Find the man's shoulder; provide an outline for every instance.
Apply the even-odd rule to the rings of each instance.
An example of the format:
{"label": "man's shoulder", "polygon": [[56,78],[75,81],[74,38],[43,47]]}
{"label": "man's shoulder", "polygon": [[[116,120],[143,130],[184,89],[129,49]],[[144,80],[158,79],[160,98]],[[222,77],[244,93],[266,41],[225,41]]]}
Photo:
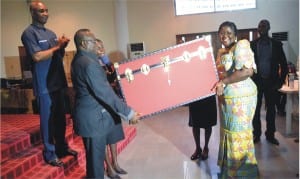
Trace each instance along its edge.
{"label": "man's shoulder", "polygon": [[250,42],[251,45],[258,44],[256,43],[260,40],[259,39],[258,37],[257,39],[255,39],[251,41]]}
{"label": "man's shoulder", "polygon": [[257,37],[257,39],[250,41],[250,46],[252,50],[255,50],[256,47],[259,39]]}
{"label": "man's shoulder", "polygon": [[30,26],[27,26],[24,30],[22,34],[22,36],[34,31],[33,27],[31,26],[33,25],[28,25]]}
{"label": "man's shoulder", "polygon": [[94,63],[94,60],[87,56],[81,53],[76,53],[74,57],[73,62],[72,64],[77,65],[86,66],[90,65]]}
{"label": "man's shoulder", "polygon": [[30,25],[26,27],[22,34],[23,36],[23,34],[34,33],[38,33],[43,32],[57,36],[56,35],[52,30],[51,30],[45,27],[39,27],[35,25],[31,24]]}

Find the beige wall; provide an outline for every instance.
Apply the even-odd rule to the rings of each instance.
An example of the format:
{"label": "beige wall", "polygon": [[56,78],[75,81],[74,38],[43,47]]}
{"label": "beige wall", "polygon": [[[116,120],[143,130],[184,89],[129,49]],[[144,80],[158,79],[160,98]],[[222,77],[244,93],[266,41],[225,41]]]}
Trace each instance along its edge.
{"label": "beige wall", "polygon": [[[73,41],[73,36],[76,31],[81,28],[88,28],[92,30],[98,38],[101,38],[105,43],[106,49],[115,49],[116,47],[114,16],[114,5],[113,1],[107,0],[54,0],[44,0],[49,10],[49,18],[46,26],[55,32],[59,36],[64,34],[72,39],[72,40],[66,50],[76,50]],[[14,56],[18,55],[18,46],[22,45],[20,38],[23,31],[31,22],[31,18],[26,0],[1,0],[1,48],[1,76],[5,77],[6,75],[3,63],[3,56]]]}
{"label": "beige wall", "polygon": [[250,10],[219,13],[210,13],[198,15],[184,16],[174,16],[174,5],[173,0],[156,0],[152,1],[148,0],[128,0],[128,10],[129,28],[130,40],[135,41],[145,41],[147,51],[151,51],[167,47],[176,43],[175,35],[178,34],[204,32],[217,31],[219,24],[226,20],[234,21],[239,29],[252,28],[256,28],[259,21],[264,18],[270,20],[271,26],[271,32],[275,32],[288,31],[290,36],[289,40],[290,52],[293,60],[296,60],[299,53],[299,0],[257,0],[257,9]]}
{"label": "beige wall", "polygon": [[[239,11],[219,13],[214,13],[186,16],[175,16],[173,0],[127,0],[129,43],[145,41],[146,51],[149,52],[172,46],[176,43],[175,34],[216,31],[220,23],[226,20],[234,21],[239,29],[250,28],[255,28],[260,20],[264,18],[269,19],[271,23],[271,32],[289,31],[288,52],[289,60],[294,61],[299,57],[299,0],[257,0],[257,9],[243,11]],[[72,39],[76,30],[80,28],[89,28],[100,38],[104,41],[107,51],[114,51],[119,45],[116,38],[116,31],[121,29],[116,29],[115,20],[115,12],[114,1],[127,1],[125,0],[44,0],[45,4],[48,6],[50,17],[46,26],[51,29],[59,35],[64,33]],[[22,31],[30,24],[31,20],[26,0],[1,0],[1,77],[5,77],[5,71],[3,63],[4,56],[18,56],[18,51],[17,46],[22,45],[20,38]],[[72,41],[66,50],[76,50]]]}

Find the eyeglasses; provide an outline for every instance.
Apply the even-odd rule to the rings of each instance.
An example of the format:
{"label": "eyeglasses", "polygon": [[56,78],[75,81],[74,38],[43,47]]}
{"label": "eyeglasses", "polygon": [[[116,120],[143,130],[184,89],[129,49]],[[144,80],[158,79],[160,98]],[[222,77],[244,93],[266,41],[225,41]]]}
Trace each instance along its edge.
{"label": "eyeglasses", "polygon": [[98,41],[96,40],[89,39],[87,40],[82,40],[84,41],[93,42],[91,43],[96,43]]}

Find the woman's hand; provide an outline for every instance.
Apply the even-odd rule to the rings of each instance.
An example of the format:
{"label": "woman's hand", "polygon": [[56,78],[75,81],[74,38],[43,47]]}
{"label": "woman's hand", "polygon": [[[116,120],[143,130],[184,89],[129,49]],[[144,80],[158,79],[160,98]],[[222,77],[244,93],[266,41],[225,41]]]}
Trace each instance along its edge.
{"label": "woman's hand", "polygon": [[229,49],[224,48],[220,48],[217,53],[217,59],[221,59],[221,56],[226,54],[229,53]]}
{"label": "woman's hand", "polygon": [[217,95],[219,96],[223,95],[225,86],[226,86],[221,79],[220,81],[216,82],[212,89],[210,90],[215,90]]}

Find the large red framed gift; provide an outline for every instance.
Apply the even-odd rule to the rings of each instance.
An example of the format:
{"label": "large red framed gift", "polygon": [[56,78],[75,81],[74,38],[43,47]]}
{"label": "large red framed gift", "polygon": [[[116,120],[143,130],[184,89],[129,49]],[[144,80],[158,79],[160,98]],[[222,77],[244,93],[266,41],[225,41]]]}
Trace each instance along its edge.
{"label": "large red framed gift", "polygon": [[142,115],[142,118],[164,111],[192,102],[216,94],[211,89],[218,79],[211,43],[211,36],[205,36],[201,38],[154,52],[139,57],[134,59],[125,61],[120,64],[114,64],[117,71],[118,78],[126,103]]}

